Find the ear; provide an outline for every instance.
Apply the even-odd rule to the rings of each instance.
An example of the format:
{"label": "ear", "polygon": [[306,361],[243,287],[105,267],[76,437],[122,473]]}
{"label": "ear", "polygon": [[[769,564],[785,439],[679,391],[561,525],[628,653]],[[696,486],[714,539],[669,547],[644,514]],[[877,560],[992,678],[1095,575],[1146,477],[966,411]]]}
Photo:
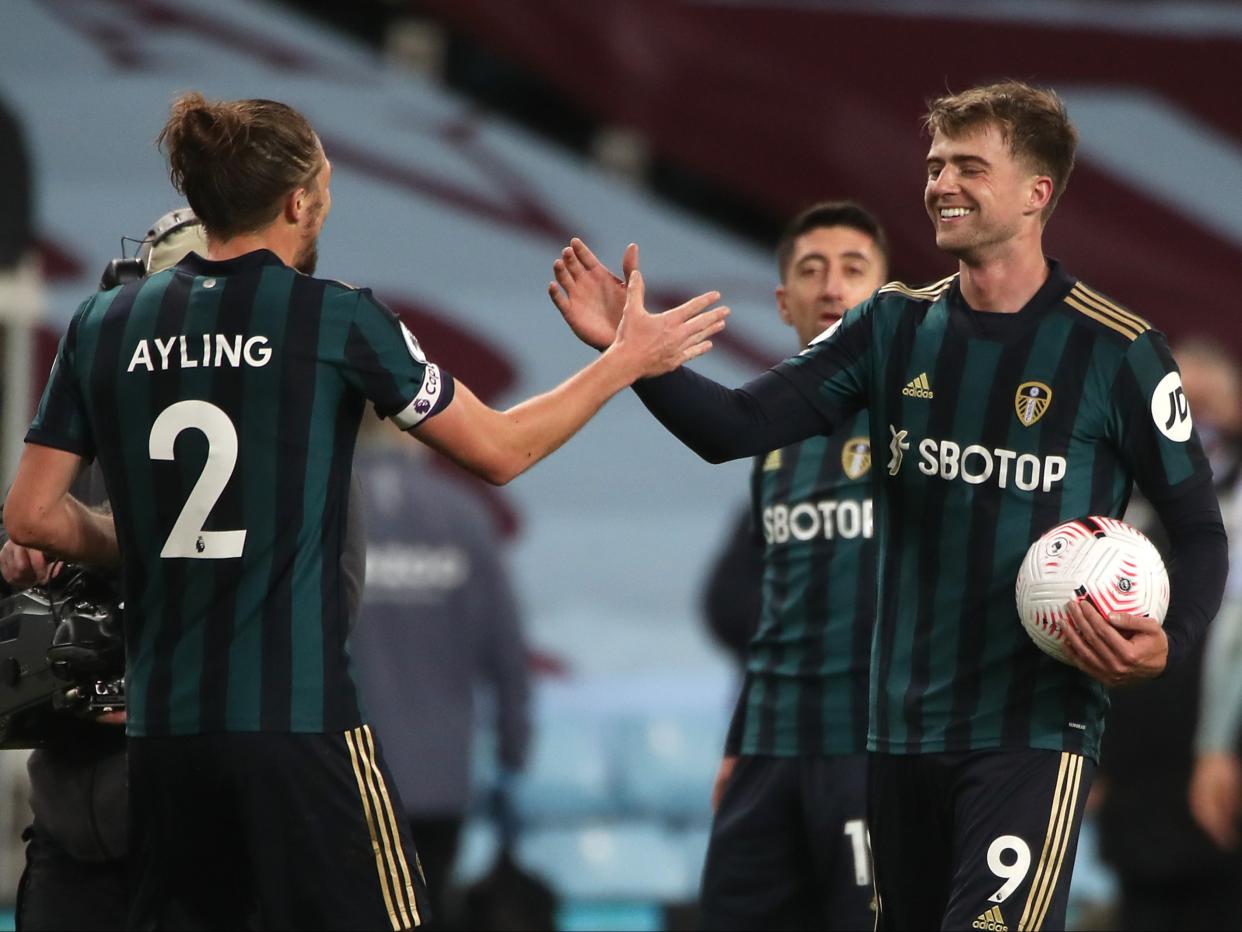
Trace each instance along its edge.
{"label": "ear", "polygon": [[786,325],[795,326],[787,306],[786,297],[786,288],[782,285],[778,285],[774,290],[779,316]]}
{"label": "ear", "polygon": [[305,216],[310,200],[309,191],[304,187],[299,187],[292,190],[285,199],[282,212],[285,220],[289,223],[295,225],[299,224]]}
{"label": "ear", "polygon": [[1041,213],[1051,201],[1054,191],[1054,185],[1052,179],[1047,176],[1041,175],[1034,178],[1028,196],[1028,211],[1034,213]]}

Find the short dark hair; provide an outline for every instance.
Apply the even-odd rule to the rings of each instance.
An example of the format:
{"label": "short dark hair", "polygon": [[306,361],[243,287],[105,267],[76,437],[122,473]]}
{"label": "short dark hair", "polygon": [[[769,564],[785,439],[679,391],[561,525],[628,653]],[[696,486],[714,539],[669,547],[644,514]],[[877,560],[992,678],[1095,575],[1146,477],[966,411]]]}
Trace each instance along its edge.
{"label": "short dark hair", "polygon": [[858,231],[872,238],[887,267],[889,260],[889,248],[886,234],[875,216],[855,201],[842,200],[817,203],[798,214],[786,227],[777,242],[776,255],[780,278],[783,282],[793,257],[794,247],[798,238],[816,229],[835,227],[847,227]]}
{"label": "short dark hair", "polygon": [[156,142],[167,149],[171,181],[212,236],[223,239],[259,229],[278,217],[284,197],[297,188],[311,186],[322,165],[320,142],[306,118],[287,104],[261,99],[210,101],[195,91],[180,95],[173,103],[169,117]]}
{"label": "short dark hair", "polygon": [[1055,91],[1012,80],[970,89],[961,93],[946,95],[929,102],[924,126],[931,137],[940,132],[949,137],[955,138],[988,124],[997,125],[1011,153],[1053,180],[1053,193],[1042,213],[1043,222],[1049,218],[1066,186],[1074,165],[1078,137],[1063,101]]}

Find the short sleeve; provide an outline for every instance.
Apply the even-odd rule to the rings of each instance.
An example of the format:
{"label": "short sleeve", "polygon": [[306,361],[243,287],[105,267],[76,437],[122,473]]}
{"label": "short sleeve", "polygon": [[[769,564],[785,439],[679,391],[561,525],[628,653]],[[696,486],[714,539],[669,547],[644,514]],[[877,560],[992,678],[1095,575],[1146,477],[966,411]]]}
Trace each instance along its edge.
{"label": "short sleeve", "polygon": [[1113,387],[1115,442],[1122,458],[1128,465],[1140,489],[1154,503],[1169,501],[1201,482],[1211,481],[1211,469],[1198,437],[1177,366],[1162,334],[1150,329],[1129,345]]}
{"label": "short sleeve", "polygon": [[404,431],[412,428],[445,409],[452,400],[454,383],[450,375],[426,357],[417,340],[395,313],[372,297],[367,290],[357,292],[358,298],[344,351],[344,371],[346,379],[370,399],[381,417],[390,418]]}
{"label": "short sleeve", "polygon": [[829,423],[838,424],[867,405],[872,361],[872,338],[876,298],[874,294],[861,304],[850,310],[838,321],[813,340],[801,353],[776,366],[772,371],[789,381],[819,412]]}
{"label": "short sleeve", "polygon": [[91,428],[78,368],[77,340],[83,317],[93,302],[88,300],[75,315],[61,340],[42,396],[34,419],[25,437],[26,442],[63,450],[90,460],[95,456],[95,442]]}

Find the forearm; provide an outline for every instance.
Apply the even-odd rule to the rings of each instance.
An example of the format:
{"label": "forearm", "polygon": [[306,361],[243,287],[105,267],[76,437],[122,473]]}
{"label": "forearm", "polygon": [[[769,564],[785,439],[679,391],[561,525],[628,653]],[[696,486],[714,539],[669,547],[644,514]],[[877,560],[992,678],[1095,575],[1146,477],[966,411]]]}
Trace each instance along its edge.
{"label": "forearm", "polygon": [[635,374],[618,355],[606,352],[590,364],[553,389],[497,414],[495,438],[504,481],[514,478],[563,445],[593,417],[607,401],[633,381]]}
{"label": "forearm", "polygon": [[68,493],[47,508],[21,515],[17,521],[5,524],[14,543],[62,560],[84,563],[100,567],[113,568],[120,566],[120,557],[112,515],[92,511]]}
{"label": "forearm", "polygon": [[763,563],[763,547],[754,538],[750,529],[751,516],[747,512],[735,526],[711,569],[703,594],[703,610],[709,628],[719,643],[740,659],[744,659],[747,647],[758,626],[762,605]]}
{"label": "forearm", "polygon": [[500,692],[498,696],[497,733],[498,741],[497,756],[500,763],[506,770],[517,771],[524,769],[527,760],[531,731],[530,726],[528,696],[517,697],[507,696]]}
{"label": "forearm", "polygon": [[1156,504],[1156,509],[1169,535],[1171,558],[1170,586],[1171,598],[1164,625],[1168,641],[1168,670],[1181,661],[1198,642],[1219,610],[1228,568],[1228,545],[1215,493],[1210,483],[1205,482],[1173,501]]}
{"label": "forearm", "polygon": [[417,425],[412,433],[472,473],[496,485],[504,485],[561,446],[594,416],[606,401],[637,377],[633,362],[610,350],[555,388],[504,411],[496,411],[483,404],[463,382],[457,381],[453,401],[441,412]]}
{"label": "forearm", "polygon": [[503,767],[515,771],[523,769],[526,763],[530,743],[531,689],[530,656],[514,605],[514,597],[507,584],[501,584],[493,607],[494,628],[489,637],[491,655],[490,666],[494,672],[497,711],[498,757]]}
{"label": "forearm", "polygon": [[740,756],[744,735],[744,731],[749,689],[751,684],[751,678],[749,670],[745,675],[738,695],[725,739],[724,756],[729,757]]}
{"label": "forearm", "polygon": [[737,389],[729,389],[684,367],[666,375],[636,382],[633,388],[649,411],[677,438],[708,462],[717,463],[768,452],[831,429],[832,425],[783,378],[769,371]]}

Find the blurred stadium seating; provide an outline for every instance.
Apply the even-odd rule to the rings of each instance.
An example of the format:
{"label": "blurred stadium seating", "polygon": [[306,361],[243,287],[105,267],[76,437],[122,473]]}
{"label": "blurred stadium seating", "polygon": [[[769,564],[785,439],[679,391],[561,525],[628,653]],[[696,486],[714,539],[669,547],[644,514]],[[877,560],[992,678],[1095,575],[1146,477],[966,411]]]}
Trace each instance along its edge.
{"label": "blurred stadium seating", "polygon": [[633,717],[618,723],[617,745],[620,757],[619,797],[628,809],[675,824],[700,825],[709,821],[711,815],[709,794],[710,780],[719,764],[727,723],[721,715],[697,714],[674,708],[645,717]]}

